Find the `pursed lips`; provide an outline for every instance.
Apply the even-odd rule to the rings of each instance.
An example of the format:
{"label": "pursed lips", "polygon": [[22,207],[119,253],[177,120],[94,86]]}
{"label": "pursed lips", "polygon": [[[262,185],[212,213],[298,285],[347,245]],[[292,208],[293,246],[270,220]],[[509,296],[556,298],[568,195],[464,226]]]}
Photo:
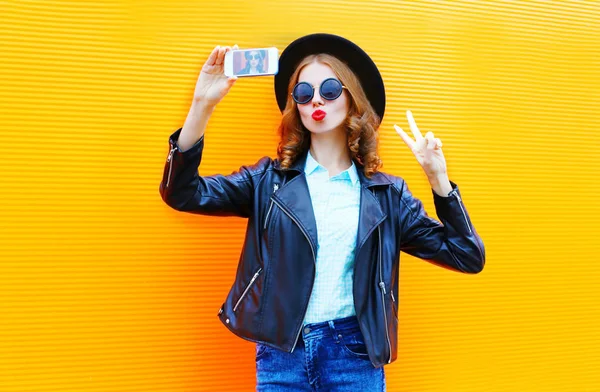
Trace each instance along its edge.
{"label": "pursed lips", "polygon": [[324,119],[327,113],[321,110],[317,110],[312,113],[312,118],[317,121],[320,121]]}

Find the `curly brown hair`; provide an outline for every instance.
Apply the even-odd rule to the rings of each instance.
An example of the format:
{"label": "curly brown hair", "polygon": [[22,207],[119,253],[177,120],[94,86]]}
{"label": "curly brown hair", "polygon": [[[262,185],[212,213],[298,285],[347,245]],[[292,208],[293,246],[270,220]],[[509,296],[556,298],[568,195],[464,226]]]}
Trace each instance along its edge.
{"label": "curly brown hair", "polygon": [[368,100],[361,86],[360,82],[354,73],[345,63],[333,56],[326,54],[308,55],[301,61],[290,79],[288,86],[288,97],[279,128],[280,139],[277,151],[280,164],[283,169],[288,169],[300,155],[310,148],[310,131],[306,129],[302,123],[297,109],[297,105],[291,96],[292,89],[298,81],[300,71],[310,63],[317,62],[328,65],[347,89],[349,96],[349,110],[344,124],[347,131],[347,143],[351,158],[363,166],[364,175],[369,179],[383,165],[377,153],[378,141],[378,129],[381,121]]}

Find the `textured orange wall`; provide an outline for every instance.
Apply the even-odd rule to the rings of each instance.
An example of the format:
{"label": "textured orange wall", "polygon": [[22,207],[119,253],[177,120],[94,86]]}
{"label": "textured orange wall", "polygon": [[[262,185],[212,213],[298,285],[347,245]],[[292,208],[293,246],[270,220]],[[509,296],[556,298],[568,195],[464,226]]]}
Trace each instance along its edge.
{"label": "textured orange wall", "polygon": [[[404,112],[410,108],[422,130],[434,132],[443,142],[451,179],[459,184],[473,221],[487,246],[487,265],[481,274],[468,277],[404,255],[401,263],[399,360],[387,367],[388,391],[600,391],[599,205],[600,2],[462,2],[330,1],[317,2],[261,1],[240,5],[233,1],[112,2],[0,1],[2,54],[0,64],[0,392],[51,391],[238,391],[254,389],[254,345],[231,335],[215,316],[234,278],[245,225],[244,219],[206,217],[174,212],[162,202],[157,191],[168,149],[167,136],[183,124],[201,64],[215,45],[276,46],[281,50],[300,35],[322,31],[347,36],[368,51],[379,65],[387,86],[388,106],[381,132],[381,153],[386,171],[403,176],[430,213],[435,216],[430,190],[421,169],[392,127],[395,122],[408,129]],[[228,173],[265,155],[275,156],[278,113],[270,77],[239,80],[210,120],[201,174]]]}

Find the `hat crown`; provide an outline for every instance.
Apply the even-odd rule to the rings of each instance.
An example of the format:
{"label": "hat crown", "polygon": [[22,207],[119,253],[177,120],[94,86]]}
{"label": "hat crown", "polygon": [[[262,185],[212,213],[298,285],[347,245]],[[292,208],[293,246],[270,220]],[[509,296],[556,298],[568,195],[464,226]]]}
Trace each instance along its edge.
{"label": "hat crown", "polygon": [[279,72],[275,75],[274,84],[276,97],[280,110],[284,111],[288,98],[288,87],[290,79],[299,63],[308,55],[323,53],[329,54],[341,60],[352,70],[359,80],[367,98],[380,119],[383,119],[386,101],[384,83],[378,68],[366,52],[353,42],[341,36],[324,33],[316,33],[301,37],[289,44],[281,54],[279,60]]}

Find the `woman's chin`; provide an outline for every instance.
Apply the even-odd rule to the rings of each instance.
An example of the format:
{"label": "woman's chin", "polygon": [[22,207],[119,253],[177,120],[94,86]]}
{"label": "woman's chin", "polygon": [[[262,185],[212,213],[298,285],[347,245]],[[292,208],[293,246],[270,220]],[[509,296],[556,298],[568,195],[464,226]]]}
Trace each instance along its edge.
{"label": "woman's chin", "polygon": [[332,128],[323,124],[321,124],[315,125],[310,126],[312,127],[307,127],[307,128],[311,133],[316,134],[324,134],[329,133],[336,130],[334,129],[336,128]]}
{"label": "woman's chin", "polygon": [[325,119],[318,121],[311,118],[306,122],[309,124],[304,124],[305,128],[309,130],[311,133],[320,134],[328,133],[336,130],[340,126],[332,126],[331,122],[326,120],[329,119]]}

